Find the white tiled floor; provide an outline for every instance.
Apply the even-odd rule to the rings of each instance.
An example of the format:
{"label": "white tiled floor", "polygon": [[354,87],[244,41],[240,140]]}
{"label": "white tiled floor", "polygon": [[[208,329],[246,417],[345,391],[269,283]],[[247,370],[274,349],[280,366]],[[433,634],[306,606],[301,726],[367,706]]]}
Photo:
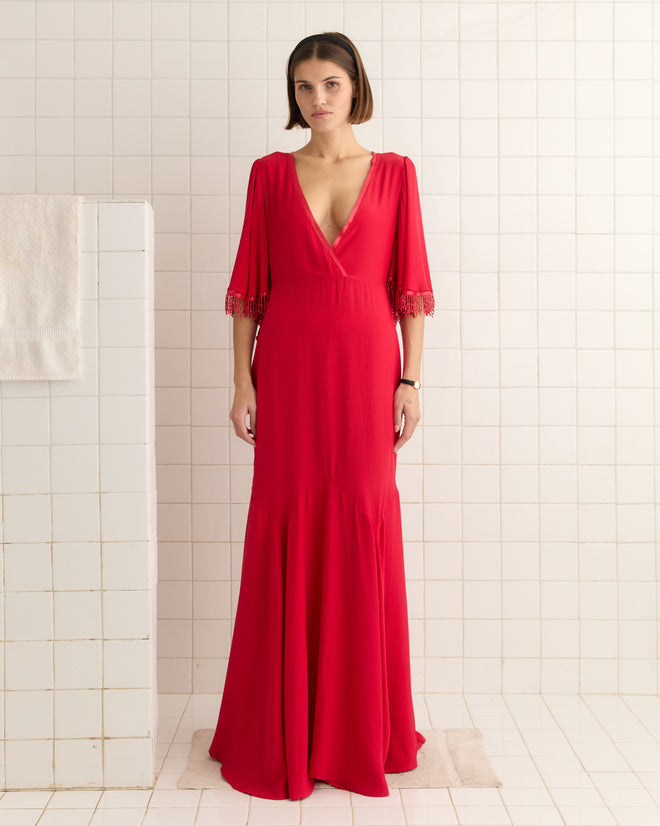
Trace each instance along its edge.
{"label": "white tiled floor", "polygon": [[155,790],[5,792],[0,798],[0,826],[249,826],[450,826],[660,826],[660,697],[633,695],[457,695],[431,694],[415,696],[417,728],[477,727],[483,730],[487,754],[504,785],[497,789],[472,789],[396,790],[387,798],[369,798],[336,789],[318,789],[303,801],[269,801],[249,797],[233,790],[177,790],[175,784],[186,762],[191,734],[196,728],[215,728],[219,703],[218,695],[160,695],[159,758],[163,760]]}

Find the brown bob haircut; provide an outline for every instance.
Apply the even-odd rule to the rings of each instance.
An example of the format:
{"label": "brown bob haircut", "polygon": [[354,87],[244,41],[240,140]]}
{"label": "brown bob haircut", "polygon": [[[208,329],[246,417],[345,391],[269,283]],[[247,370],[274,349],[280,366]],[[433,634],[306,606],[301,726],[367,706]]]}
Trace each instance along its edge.
{"label": "brown bob haircut", "polygon": [[310,128],[308,123],[303,118],[295,98],[294,72],[299,63],[314,58],[333,62],[345,71],[355,86],[355,94],[348,122],[358,124],[369,120],[373,113],[373,97],[365,69],[357,49],[349,38],[339,32],[326,32],[315,36],[321,38],[328,34],[344,41],[351,47],[355,56],[355,62],[345,49],[329,40],[319,40],[309,41],[295,48],[289,58],[287,66],[287,89],[289,109],[289,120],[284,129],[288,130],[295,127]]}

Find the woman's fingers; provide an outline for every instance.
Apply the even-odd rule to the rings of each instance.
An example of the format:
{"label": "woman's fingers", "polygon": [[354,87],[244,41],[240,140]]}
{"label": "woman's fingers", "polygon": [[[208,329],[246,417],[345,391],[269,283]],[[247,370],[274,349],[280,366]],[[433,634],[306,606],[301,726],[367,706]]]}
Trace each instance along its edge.
{"label": "woman's fingers", "polygon": [[402,443],[402,436],[406,423],[406,419],[403,414],[404,408],[404,404],[396,399],[394,405],[394,428],[395,434],[398,434],[398,438],[395,438],[395,445],[394,452],[397,452]]}
{"label": "woman's fingers", "polygon": [[253,446],[256,444],[256,393],[253,386],[247,387],[242,385],[237,387],[230,412],[230,419],[233,425],[236,435]]}
{"label": "woman's fingers", "polygon": [[404,417],[404,426],[397,440],[394,449],[397,454],[401,447],[410,439],[414,432],[416,425],[410,417]]}
{"label": "woman's fingers", "polygon": [[394,452],[397,453],[400,449],[411,437],[421,417],[418,398],[412,396],[406,391],[398,388],[395,395],[394,408],[394,425],[395,433],[399,434],[395,441]]}
{"label": "woman's fingers", "polygon": [[[255,440],[256,434],[256,408],[253,410],[247,409],[240,413],[233,412],[230,416],[236,435],[243,440],[254,446],[256,442]],[[249,415],[250,423],[248,427],[247,420]]]}
{"label": "woman's fingers", "polygon": [[[254,446],[256,442],[256,409],[250,408],[249,407],[242,419],[243,431],[242,438],[250,444]],[[249,419],[249,426],[247,423]]]}
{"label": "woman's fingers", "polygon": [[243,421],[238,424],[238,426],[235,425],[235,431],[238,436],[242,439],[250,444],[254,445],[255,441],[252,429],[246,425],[246,421],[244,417]]}
{"label": "woman's fingers", "polygon": [[402,419],[403,405],[394,405],[394,429],[395,433],[401,433],[402,423]]}

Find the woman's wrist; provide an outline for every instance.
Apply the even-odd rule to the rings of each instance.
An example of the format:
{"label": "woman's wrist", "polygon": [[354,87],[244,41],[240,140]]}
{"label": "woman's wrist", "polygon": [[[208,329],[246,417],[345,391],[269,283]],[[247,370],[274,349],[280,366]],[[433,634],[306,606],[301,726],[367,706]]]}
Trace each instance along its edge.
{"label": "woman's wrist", "polygon": [[234,385],[237,390],[252,387],[253,383],[252,376],[248,374],[249,375],[243,375],[235,376],[234,381]]}
{"label": "woman's wrist", "polygon": [[421,382],[417,379],[412,379],[408,377],[403,377],[400,379],[400,383],[404,383],[408,386],[413,387],[416,389],[421,389]]}

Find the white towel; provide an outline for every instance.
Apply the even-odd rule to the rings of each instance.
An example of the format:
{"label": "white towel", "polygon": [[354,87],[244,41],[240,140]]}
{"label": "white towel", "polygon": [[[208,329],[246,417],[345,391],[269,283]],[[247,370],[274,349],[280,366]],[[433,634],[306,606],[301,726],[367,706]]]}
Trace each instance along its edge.
{"label": "white towel", "polygon": [[82,195],[17,194],[0,196],[0,380],[43,380],[76,379],[81,377],[80,341],[80,239],[79,235]]}

